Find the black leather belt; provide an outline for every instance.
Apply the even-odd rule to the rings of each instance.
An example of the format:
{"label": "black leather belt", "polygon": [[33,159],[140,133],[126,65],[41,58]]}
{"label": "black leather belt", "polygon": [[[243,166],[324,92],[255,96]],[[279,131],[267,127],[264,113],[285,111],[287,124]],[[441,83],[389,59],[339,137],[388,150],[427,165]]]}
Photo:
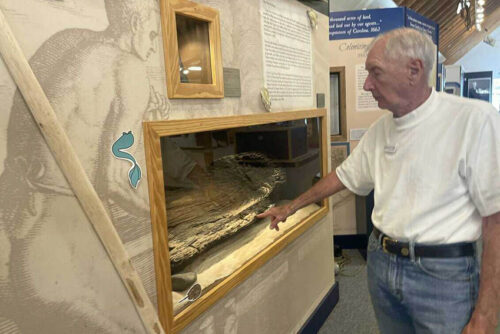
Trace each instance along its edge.
{"label": "black leather belt", "polygon": [[[456,243],[440,245],[421,245],[415,244],[414,249],[415,257],[451,258],[455,257],[472,256],[475,254],[475,244],[471,242],[464,242],[462,243]],[[384,252],[399,255],[405,257],[410,257],[409,247],[409,243],[405,242],[401,242],[391,238],[374,227],[373,232],[378,241],[382,233],[382,237],[380,240],[382,248]]]}

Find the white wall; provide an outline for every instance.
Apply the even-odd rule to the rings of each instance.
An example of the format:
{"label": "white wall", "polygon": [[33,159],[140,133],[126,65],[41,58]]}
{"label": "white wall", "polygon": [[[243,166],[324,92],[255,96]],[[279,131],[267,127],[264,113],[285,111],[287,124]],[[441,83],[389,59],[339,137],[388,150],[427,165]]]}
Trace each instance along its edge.
{"label": "white wall", "polygon": [[493,47],[483,42],[481,42],[473,48],[465,55],[454,64],[458,65],[463,65],[465,72],[493,71],[493,78],[500,78],[500,27],[489,35],[497,41],[494,47]]}

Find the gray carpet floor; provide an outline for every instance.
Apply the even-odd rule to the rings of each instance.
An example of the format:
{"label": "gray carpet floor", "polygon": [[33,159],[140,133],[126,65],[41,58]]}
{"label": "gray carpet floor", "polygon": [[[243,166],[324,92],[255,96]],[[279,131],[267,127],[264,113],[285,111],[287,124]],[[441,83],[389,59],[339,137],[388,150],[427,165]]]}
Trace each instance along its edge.
{"label": "gray carpet floor", "polygon": [[366,278],[366,262],[357,250],[343,250],[344,260],[345,264],[341,266],[341,272],[335,277],[339,285],[339,291],[340,297],[338,303],[318,333],[321,334],[342,334],[346,333],[353,334],[379,334],[369,295]]}
{"label": "gray carpet floor", "polygon": [[[345,262],[341,267],[341,272],[335,277],[339,285],[339,291],[340,297],[338,303],[321,328],[318,334],[379,334],[374,313],[369,296],[366,278],[366,262],[360,254],[358,250],[349,250],[343,250],[344,259],[339,263]],[[500,323],[495,332],[496,334],[500,334]]]}

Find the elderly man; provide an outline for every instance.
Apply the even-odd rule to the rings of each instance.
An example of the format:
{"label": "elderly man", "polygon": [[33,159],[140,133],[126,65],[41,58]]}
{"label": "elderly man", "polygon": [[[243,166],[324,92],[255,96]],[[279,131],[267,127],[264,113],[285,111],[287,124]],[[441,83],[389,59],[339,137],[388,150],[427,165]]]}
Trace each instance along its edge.
{"label": "elderly man", "polygon": [[[500,117],[492,106],[486,103],[435,92],[428,84],[435,52],[431,39],[416,30],[401,28],[377,37],[370,46],[366,61],[368,73],[363,89],[371,92],[381,108],[391,111],[372,125],[358,146],[344,163],[309,190],[285,206],[273,208],[261,215],[272,219],[270,228],[278,229],[278,224],[300,208],[347,187],[356,194],[365,195],[374,189],[375,205],[372,215],[374,230],[368,245],[368,285],[378,324],[382,333],[493,333],[497,324],[500,305],[500,200]],[[481,227],[483,236],[481,278],[479,283],[479,266],[476,261],[475,242],[481,237]]]}

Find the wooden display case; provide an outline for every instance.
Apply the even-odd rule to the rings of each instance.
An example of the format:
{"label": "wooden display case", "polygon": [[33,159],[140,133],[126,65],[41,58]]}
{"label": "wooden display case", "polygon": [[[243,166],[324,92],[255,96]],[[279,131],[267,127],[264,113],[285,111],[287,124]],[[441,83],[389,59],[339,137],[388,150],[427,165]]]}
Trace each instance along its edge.
{"label": "wooden display case", "polygon": [[224,98],[224,93],[221,48],[219,12],[209,7],[186,0],[161,0],[161,15],[163,31],[164,50],[168,98]]}
{"label": "wooden display case", "polygon": [[[276,236],[267,244],[261,245],[256,253],[244,260],[231,272],[224,277],[216,280],[211,286],[202,286],[203,290],[201,297],[179,309],[177,306],[179,301],[172,289],[172,278],[171,256],[173,246],[169,237],[170,223],[174,216],[168,210],[168,187],[164,180],[165,171],[164,167],[165,147],[161,145],[165,138],[184,140],[183,144],[187,146],[190,141],[194,146],[199,146],[199,138],[204,137],[204,150],[212,150],[217,162],[217,149],[224,150],[230,154],[237,154],[236,144],[233,135],[239,131],[251,129],[257,126],[283,128],[283,132],[288,132],[291,123],[295,129],[297,121],[306,124],[315,124],[317,131],[308,131],[313,135],[319,136],[316,141],[307,141],[319,143],[309,149],[315,153],[315,163],[310,161],[308,165],[300,165],[297,170],[292,165],[285,168],[294,171],[303,182],[306,177],[303,170],[308,170],[309,179],[299,190],[304,191],[316,181],[318,174],[327,175],[327,129],[325,109],[295,111],[199,119],[143,122],[145,141],[146,157],[155,262],[159,317],[168,334],[178,332],[285,247],[328,213],[327,200],[311,205],[312,209],[291,216],[281,228],[279,233],[268,229],[269,221],[259,220],[242,234],[253,228],[260,228],[269,235]],[[245,237],[243,241],[245,247],[254,248],[248,243],[249,238]],[[211,132],[216,134],[210,141],[206,132]],[[220,262],[225,260],[218,254],[214,257]],[[224,250],[232,256],[237,252],[233,250]],[[226,243],[234,247],[235,241],[231,239]],[[215,247],[224,249],[225,243]],[[197,151],[187,149],[188,153]],[[259,234],[257,241],[262,241]],[[291,180],[289,185],[295,185]],[[313,170],[307,166],[314,166]],[[202,258],[205,262],[205,253]],[[202,164],[205,159],[200,159]],[[202,137],[199,133],[205,133]],[[277,191],[283,193],[288,191]],[[203,267],[207,267],[204,262]]]}

